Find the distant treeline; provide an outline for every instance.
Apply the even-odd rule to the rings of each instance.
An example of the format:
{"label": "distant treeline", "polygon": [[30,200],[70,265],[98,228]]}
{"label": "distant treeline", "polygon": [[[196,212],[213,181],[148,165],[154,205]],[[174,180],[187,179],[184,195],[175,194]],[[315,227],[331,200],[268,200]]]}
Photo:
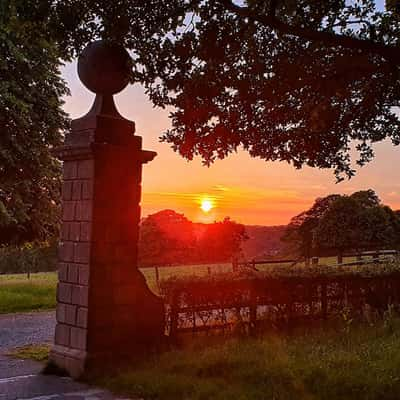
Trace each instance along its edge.
{"label": "distant treeline", "polygon": [[247,238],[245,227],[227,218],[222,221],[209,224],[196,224],[190,221],[183,215],[171,210],[164,210],[147,217],[141,222],[140,229],[139,252],[139,266],[165,265],[195,263],[220,262],[231,261],[233,255],[239,255],[242,243]]}

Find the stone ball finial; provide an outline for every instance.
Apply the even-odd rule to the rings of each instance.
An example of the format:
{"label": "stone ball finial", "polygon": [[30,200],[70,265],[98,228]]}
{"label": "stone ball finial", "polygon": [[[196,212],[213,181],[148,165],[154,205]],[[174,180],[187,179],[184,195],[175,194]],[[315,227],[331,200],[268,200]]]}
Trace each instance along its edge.
{"label": "stone ball finial", "polygon": [[113,95],[123,90],[128,84],[131,71],[131,58],[126,50],[123,46],[116,44],[99,40],[88,44],[79,57],[78,62],[78,75],[85,86],[91,91],[97,94]]}

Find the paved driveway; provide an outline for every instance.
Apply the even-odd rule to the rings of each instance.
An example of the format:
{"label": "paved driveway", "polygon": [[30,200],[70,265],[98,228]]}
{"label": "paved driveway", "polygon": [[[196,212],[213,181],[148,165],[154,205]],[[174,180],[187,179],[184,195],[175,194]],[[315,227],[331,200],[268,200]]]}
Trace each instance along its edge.
{"label": "paved driveway", "polygon": [[0,400],[14,400],[18,399],[35,400],[110,400],[119,400],[107,391],[73,381],[69,378],[40,375],[43,364],[27,360],[21,360],[8,357],[7,354],[14,348],[31,344],[38,344],[52,341],[55,327],[55,312],[38,312],[32,313],[0,315]]}

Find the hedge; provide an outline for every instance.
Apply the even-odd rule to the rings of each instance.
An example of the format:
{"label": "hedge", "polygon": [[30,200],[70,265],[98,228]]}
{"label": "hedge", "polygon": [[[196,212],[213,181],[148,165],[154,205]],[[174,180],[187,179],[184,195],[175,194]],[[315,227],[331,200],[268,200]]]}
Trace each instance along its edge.
{"label": "hedge", "polygon": [[289,326],[293,323],[301,321],[326,318],[343,313],[362,314],[367,309],[382,312],[390,305],[400,305],[400,269],[398,261],[387,264],[355,267],[338,267],[322,266],[305,268],[273,267],[266,272],[224,273],[201,277],[174,277],[160,283],[160,291],[166,305],[167,323],[167,333],[172,336],[181,331],[197,332],[201,330],[220,329],[225,330],[240,325],[251,331],[266,325],[273,326]]}

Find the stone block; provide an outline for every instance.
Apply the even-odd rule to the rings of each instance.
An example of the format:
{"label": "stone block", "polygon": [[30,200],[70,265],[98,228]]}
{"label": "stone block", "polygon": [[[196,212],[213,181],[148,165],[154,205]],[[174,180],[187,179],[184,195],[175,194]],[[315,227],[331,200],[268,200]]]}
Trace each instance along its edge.
{"label": "stone block", "polygon": [[80,265],[78,275],[79,284],[82,285],[88,285],[89,283],[89,266],[87,265]]}
{"label": "stone block", "polygon": [[65,222],[61,224],[61,228],[60,237],[61,240],[69,240],[69,231],[70,225],[69,227],[69,222]]}
{"label": "stone block", "polygon": [[133,245],[116,245],[115,248],[115,262],[123,264],[132,263],[136,262],[135,261],[134,257],[135,253],[135,249],[134,249]]}
{"label": "stone block", "polygon": [[61,302],[62,303],[71,303],[72,297],[72,285],[71,285],[67,283],[59,282],[57,288],[57,301]]}
{"label": "stone block", "polygon": [[62,303],[58,303],[57,305],[56,312],[56,319],[58,323],[65,323],[66,317],[66,304]]}
{"label": "stone block", "polygon": [[90,259],[90,243],[86,242],[77,242],[79,243],[74,243],[74,261],[78,263],[89,263]]}
{"label": "stone block", "polygon": [[75,305],[66,305],[65,310],[65,323],[71,325],[76,325],[77,317],[77,306]]}
{"label": "stone block", "polygon": [[80,240],[85,242],[86,241],[90,241],[91,239],[91,223],[87,222],[81,222],[80,225]]}
{"label": "stone block", "polygon": [[93,180],[85,180],[83,181],[82,182],[82,199],[87,200],[91,200],[93,197]]}
{"label": "stone block", "polygon": [[81,306],[88,307],[88,286],[76,285],[75,284],[72,288],[72,304]]}
{"label": "stone block", "polygon": [[82,198],[82,182],[77,180],[75,180],[74,182],[73,180],[72,195],[72,200],[81,200]]}
{"label": "stone block", "polygon": [[79,307],[77,313],[77,326],[83,328],[87,328],[88,324],[88,309],[85,307]]}
{"label": "stone block", "polygon": [[76,161],[64,161],[63,166],[63,176],[64,180],[74,179],[77,177],[78,167],[78,162]]}
{"label": "stone block", "polygon": [[71,328],[67,325],[59,323],[56,325],[55,334],[55,342],[57,345],[68,346],[70,345],[70,334]]}
{"label": "stone block", "polygon": [[125,285],[119,287],[115,289],[114,294],[114,304],[117,305],[127,305],[131,304],[134,300],[135,296],[135,292],[137,292],[137,287],[129,285]]}
{"label": "stone block", "polygon": [[79,241],[80,239],[80,223],[78,222],[70,222],[69,225],[69,232],[68,239],[72,241]]}
{"label": "stone block", "polygon": [[66,263],[60,263],[62,262],[58,263],[58,277],[59,281],[66,282],[68,281],[68,264]]}
{"label": "stone block", "polygon": [[75,217],[76,209],[76,202],[72,201],[64,201],[62,205],[62,217],[63,221],[74,221]]}
{"label": "stone block", "polygon": [[92,201],[88,200],[83,200],[78,202],[77,201],[76,207],[75,216],[76,221],[91,221],[92,219]]}
{"label": "stone block", "polygon": [[94,177],[94,160],[83,160],[78,162],[78,177],[81,179],[90,179]]}
{"label": "stone block", "polygon": [[67,201],[72,199],[72,188],[73,182],[71,181],[64,181],[62,185],[62,200]]}
{"label": "stone block", "polygon": [[58,257],[60,261],[69,262],[74,260],[74,243],[69,241],[63,241],[59,243],[58,250]]}
{"label": "stone block", "polygon": [[79,265],[78,265],[71,263],[68,266],[68,282],[71,283],[78,283],[78,277]]}
{"label": "stone block", "polygon": [[84,350],[86,349],[87,337],[87,330],[82,328],[76,327],[72,327],[71,330],[71,335],[70,344],[72,348],[81,349],[79,350]]}

